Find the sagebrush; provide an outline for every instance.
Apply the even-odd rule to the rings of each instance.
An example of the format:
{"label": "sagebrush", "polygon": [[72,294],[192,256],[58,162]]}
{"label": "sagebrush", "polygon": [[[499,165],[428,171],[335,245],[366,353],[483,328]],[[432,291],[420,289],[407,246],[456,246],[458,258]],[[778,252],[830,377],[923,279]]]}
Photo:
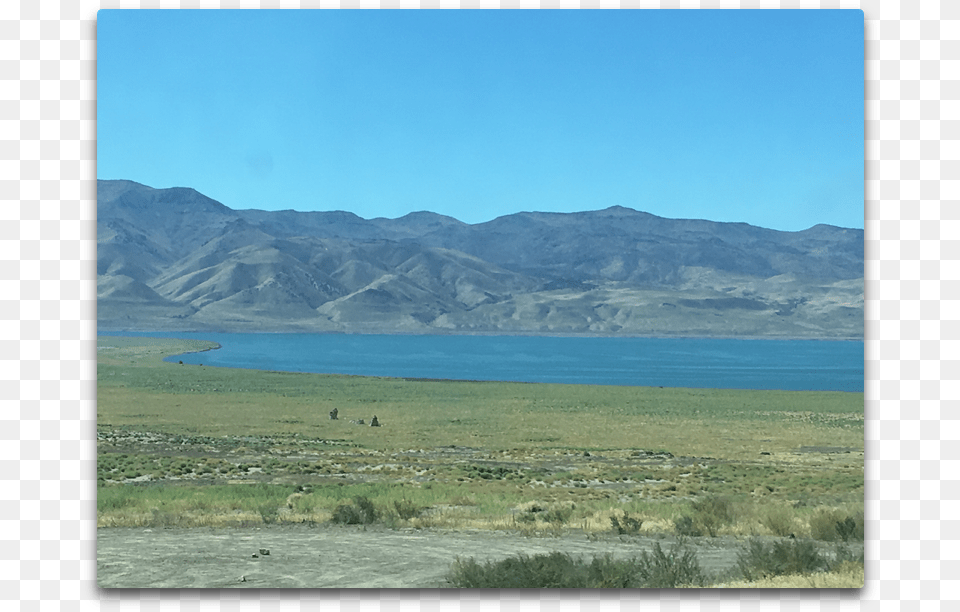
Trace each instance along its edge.
{"label": "sagebrush", "polygon": [[737,565],[745,580],[751,581],[783,575],[802,574],[829,570],[830,562],[819,550],[813,541],[804,539],[787,539],[768,543],[758,539],[752,539],[738,554]]}
{"label": "sagebrush", "polygon": [[334,511],[331,521],[335,523],[352,525],[356,524],[367,525],[376,522],[380,515],[380,513],[369,499],[363,496],[358,496],[354,498],[352,503],[346,503],[338,505]]}
{"label": "sagebrush", "polygon": [[479,562],[473,559],[456,560],[447,578],[451,585],[458,588],[673,588],[683,586],[703,586],[706,580],[695,554],[680,542],[665,553],[657,542],[651,553],[644,551],[641,556],[629,559],[616,559],[609,554],[594,557],[589,561],[560,552],[530,556],[522,554],[497,561]]}

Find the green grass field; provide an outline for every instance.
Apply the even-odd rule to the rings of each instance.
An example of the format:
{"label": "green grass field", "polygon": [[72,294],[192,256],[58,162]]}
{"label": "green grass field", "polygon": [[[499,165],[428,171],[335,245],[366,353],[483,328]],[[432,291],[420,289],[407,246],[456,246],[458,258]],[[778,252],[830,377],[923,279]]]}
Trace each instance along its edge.
{"label": "green grass field", "polygon": [[[723,497],[731,510],[719,533],[813,532],[821,516],[863,515],[864,398],[862,393],[752,391],[415,380],[257,371],[165,363],[163,356],[210,348],[214,343],[150,338],[98,337],[98,524],[102,526],[163,524],[210,525],[329,520],[336,507],[361,495],[372,500],[393,523],[412,526],[465,526],[541,531],[559,529],[610,530],[612,516],[640,516],[643,531],[670,531],[684,515],[709,523],[691,504],[703,499]],[[376,415],[383,426],[378,428],[349,423]],[[336,407],[339,420],[327,416]]]}

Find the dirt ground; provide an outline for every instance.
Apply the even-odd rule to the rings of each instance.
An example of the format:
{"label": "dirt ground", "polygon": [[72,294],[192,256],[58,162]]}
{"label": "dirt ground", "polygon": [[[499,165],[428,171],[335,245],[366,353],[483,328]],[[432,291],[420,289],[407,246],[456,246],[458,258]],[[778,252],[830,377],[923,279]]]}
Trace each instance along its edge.
{"label": "dirt ground", "polygon": [[[557,537],[521,537],[507,532],[475,531],[392,530],[387,528],[328,525],[272,525],[259,527],[218,529],[198,528],[98,528],[98,585],[103,588],[435,588],[450,587],[444,579],[456,557],[492,560],[523,553],[532,555],[557,551],[589,557],[609,552],[617,557],[635,557],[659,540],[665,549],[675,540],[613,535],[590,539],[580,532]],[[686,542],[693,547],[705,572],[714,575],[735,566],[739,542],[733,538],[695,538]]]}

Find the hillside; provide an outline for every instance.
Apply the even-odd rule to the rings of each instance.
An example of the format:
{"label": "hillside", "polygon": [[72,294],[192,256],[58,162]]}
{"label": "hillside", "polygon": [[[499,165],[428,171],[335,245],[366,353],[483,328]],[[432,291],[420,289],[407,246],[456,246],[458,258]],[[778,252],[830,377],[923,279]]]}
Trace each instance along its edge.
{"label": "hillside", "polygon": [[737,223],[668,219],[621,207],[572,214],[524,212],[473,225],[430,212],[416,212],[397,219],[365,219],[344,211],[318,212],[234,210],[189,188],[155,189],[129,181],[98,181],[98,324],[101,330],[398,332],[419,333],[532,333],[863,338],[863,231],[819,225],[801,232],[783,232]]}

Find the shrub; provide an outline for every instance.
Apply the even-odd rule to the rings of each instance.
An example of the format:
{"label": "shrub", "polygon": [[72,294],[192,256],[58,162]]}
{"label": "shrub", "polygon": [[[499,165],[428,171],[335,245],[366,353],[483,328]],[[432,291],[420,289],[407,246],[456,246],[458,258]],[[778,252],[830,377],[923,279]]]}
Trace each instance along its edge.
{"label": "shrub", "polygon": [[812,538],[824,541],[864,541],[864,522],[862,510],[850,515],[844,515],[843,511],[833,510],[822,510],[810,519],[810,530]]}
{"label": "shrub", "polygon": [[417,505],[405,499],[394,501],[393,504],[398,517],[405,520],[419,517],[426,508]]}
{"label": "shrub", "polygon": [[633,588],[642,586],[642,579],[638,574],[638,568],[635,560],[616,560],[609,554],[592,558],[587,570],[586,586],[579,588]]}
{"label": "shrub", "polygon": [[529,556],[523,554],[497,561],[478,563],[474,559],[464,560],[457,559],[448,577],[450,583],[459,588],[591,588],[587,581],[588,572],[585,564],[564,553],[554,553]]}
{"label": "shrub", "polygon": [[837,522],[841,515],[840,511],[822,509],[811,517],[809,521],[811,537],[816,540],[827,541],[836,541],[839,537],[835,527]]}
{"label": "shrub", "polygon": [[471,465],[463,468],[466,476],[472,478],[478,478],[486,480],[493,480],[512,479],[518,477],[520,474],[518,470],[500,466]]}
{"label": "shrub", "polygon": [[720,528],[734,521],[733,504],[729,497],[721,496],[709,496],[691,503],[694,513],[692,520],[697,526],[699,531],[705,532],[712,537],[716,536]]}
{"label": "shrub", "polygon": [[724,496],[708,496],[701,499],[693,501],[691,505],[694,511],[698,514],[709,514],[715,516],[720,520],[727,523],[733,520],[733,508],[731,498]]}
{"label": "shrub", "polygon": [[761,518],[761,523],[773,534],[777,536],[785,537],[793,534],[795,530],[794,520],[793,515],[789,509],[783,506],[773,506],[766,511]]}
{"label": "shrub", "polygon": [[273,503],[265,503],[267,504],[262,504],[257,508],[262,520],[266,524],[271,524],[276,522],[279,514],[279,509],[277,505]]}
{"label": "shrub", "polygon": [[610,516],[610,520],[613,530],[621,535],[638,533],[644,520],[638,518],[630,517],[628,513],[624,510],[622,518],[618,518],[615,514]]}
{"label": "shrub", "polygon": [[457,588],[671,588],[683,585],[704,585],[704,579],[694,554],[679,544],[665,554],[657,543],[652,554],[645,552],[639,559],[617,560],[608,554],[594,558],[589,562],[558,552],[529,556],[523,554],[498,561],[479,563],[473,559],[465,560],[457,559],[446,579]]}
{"label": "shrub", "polygon": [[341,504],[337,506],[333,513],[331,520],[333,523],[344,524],[360,524],[365,525],[374,523],[379,517],[379,513],[369,499],[363,496],[356,496],[352,503]]}
{"label": "shrub", "polygon": [[652,553],[643,552],[638,561],[638,571],[646,588],[675,588],[679,586],[704,586],[705,578],[702,572],[695,554],[680,542],[674,545],[669,552],[663,552],[658,541],[654,546]]}
{"label": "shrub", "polygon": [[702,533],[694,523],[693,519],[689,516],[684,515],[674,520],[674,528],[676,533],[680,536],[693,537],[702,535]]}
{"label": "shrub", "polygon": [[767,543],[754,538],[738,553],[737,564],[745,580],[752,581],[775,576],[795,574],[806,574],[817,571],[828,570],[830,565],[827,559],[820,553],[812,540],[789,539]]}
{"label": "shrub", "polygon": [[544,521],[556,525],[563,525],[569,520],[572,515],[574,507],[570,506],[559,506],[542,513],[540,518]]}
{"label": "shrub", "polygon": [[862,511],[856,515],[852,516],[848,516],[842,520],[836,522],[835,529],[842,542],[846,542],[851,540],[864,541],[864,521]]}

